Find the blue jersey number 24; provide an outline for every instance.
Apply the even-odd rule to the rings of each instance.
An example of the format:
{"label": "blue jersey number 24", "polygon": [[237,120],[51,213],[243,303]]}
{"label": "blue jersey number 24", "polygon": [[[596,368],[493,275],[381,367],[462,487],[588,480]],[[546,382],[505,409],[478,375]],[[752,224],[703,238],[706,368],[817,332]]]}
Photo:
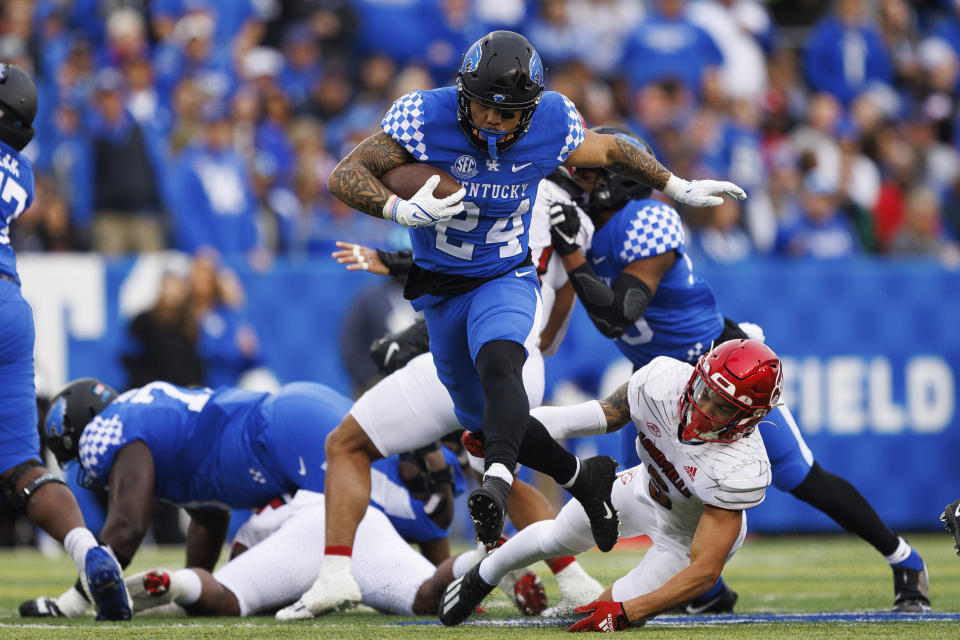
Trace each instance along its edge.
{"label": "blue jersey number 24", "polygon": [[[484,245],[501,244],[498,255],[502,259],[511,257],[521,253],[522,247],[519,238],[524,232],[522,217],[530,210],[530,199],[525,197],[508,217],[498,218],[488,231],[484,241]],[[480,207],[472,202],[464,201],[464,218],[456,217],[435,225],[437,249],[457,258],[467,261],[472,260],[475,244],[464,240],[458,246],[449,240],[447,233],[449,228],[464,232],[471,232],[477,228],[481,214]]]}

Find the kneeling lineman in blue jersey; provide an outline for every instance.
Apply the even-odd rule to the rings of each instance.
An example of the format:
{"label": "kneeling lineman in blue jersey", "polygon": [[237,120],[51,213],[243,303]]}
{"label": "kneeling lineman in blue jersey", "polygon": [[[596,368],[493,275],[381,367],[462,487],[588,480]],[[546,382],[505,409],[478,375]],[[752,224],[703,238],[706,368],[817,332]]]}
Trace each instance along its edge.
{"label": "kneeling lineman in blue jersey", "polygon": [[[325,468],[324,439],[350,409],[351,400],[328,388],[314,383],[292,383],[273,394],[232,389],[188,389],[157,381],[118,396],[107,386],[89,377],[70,383],[53,398],[43,428],[48,446],[62,464],[79,460],[87,483],[109,490],[109,506],[101,537],[128,561],[134,556],[148,528],[154,498],[186,508],[191,518],[187,534],[186,566],[199,569],[176,572],[175,601],[196,614],[249,614],[289,604],[312,583],[322,559],[323,533],[322,511]],[[413,466],[430,470],[422,487],[433,487],[424,496],[397,455],[378,462],[373,469],[373,504],[385,513],[367,508],[362,535],[374,557],[384,558],[375,540],[390,541],[398,562],[366,573],[362,582],[372,604],[387,610],[409,613],[433,612],[441,589],[452,577],[448,566],[435,574],[433,565],[405,544],[400,536],[417,541],[443,540],[448,534],[453,511],[454,486],[463,487],[463,478],[454,455],[445,449],[421,454]],[[230,509],[254,509],[277,503],[277,497],[294,493],[298,509],[286,511],[311,514],[311,518],[295,517],[272,542],[220,569],[227,592],[201,600],[204,578],[208,582],[225,540]],[[21,614],[28,616],[80,615],[87,607],[75,587],[56,599],[43,598],[23,604]],[[312,550],[312,557],[303,557],[285,576],[276,571],[258,582],[249,569],[256,566],[261,574],[270,573],[263,563],[280,540],[285,548],[299,543]],[[265,562],[279,566],[284,559],[275,557]],[[250,534],[246,544],[266,537]],[[306,540],[291,541],[290,530]]]}
{"label": "kneeling lineman in blue jersey", "polygon": [[20,153],[34,136],[33,122],[38,108],[37,90],[29,76],[15,66],[0,63],[0,487],[13,503],[24,510],[31,521],[63,545],[76,564],[83,590],[92,597],[98,609],[97,619],[122,620],[131,616],[129,598],[124,587],[120,565],[109,548],[99,545],[86,526],[76,500],[59,476],[49,472],[40,461],[40,441],[38,432],[33,357],[35,336],[32,309],[21,294],[14,253],[9,236],[10,224],[30,206],[34,197],[34,176],[30,159]]}
{"label": "kneeling lineman in blue jersey", "polygon": [[[578,296],[596,327],[639,369],[660,354],[692,363],[711,345],[749,336],[762,338],[762,329],[749,323],[738,324],[722,316],[710,285],[695,274],[687,252],[682,224],[677,211],[652,197],[644,185],[618,177],[603,169],[587,170],[575,175],[588,194],[584,206],[597,228],[585,255],[577,243],[578,212],[566,207],[554,207],[552,240]],[[927,569],[922,557],[888,527],[862,495],[846,480],[823,469],[815,460],[788,408],[780,405],[759,427],[771,462],[774,486],[817,508],[876,548],[893,568],[895,612],[920,613],[930,610]],[[737,595],[720,580],[701,600],[686,605],[689,613],[731,611]],[[628,130],[616,127],[596,127],[597,131],[618,135],[642,146],[647,145]],[[623,437],[620,460],[629,465],[635,462],[632,437]]]}
{"label": "kneeling lineman in blue jersey", "polygon": [[[602,551],[610,550],[618,538],[618,522],[609,499],[617,462],[602,455],[581,461],[552,440],[541,424],[531,418],[520,371],[540,331],[541,302],[536,275],[528,251],[530,215],[540,181],[561,166],[602,166],[664,191],[695,207],[720,203],[720,193],[743,199],[747,194],[730,182],[680,180],[638,146],[619,138],[585,131],[575,106],[562,94],[544,90],[544,69],[537,51],[521,34],[497,30],[476,41],[464,55],[455,86],[406,94],[396,101],[382,121],[382,131],[361,142],[333,171],[327,186],[341,201],[373,217],[383,217],[410,228],[414,264],[407,278],[405,296],[425,315],[436,372],[451,396],[458,421],[469,431],[483,430],[487,453],[483,483],[467,500],[478,541],[492,544],[502,532],[513,468],[518,461],[553,478],[581,503],[590,519],[595,541]],[[328,546],[347,547],[347,552],[327,549],[334,561],[324,563],[318,580],[289,613],[291,617],[321,614],[358,600],[359,592],[350,572],[349,544],[364,505],[349,488],[365,473],[362,455],[331,468],[328,513],[345,513],[342,540],[328,540]],[[462,190],[441,200],[432,195],[439,178],[432,176],[410,200],[400,199],[378,179],[388,171],[410,162],[422,162],[443,169],[460,181]],[[353,450],[375,452],[375,446],[361,431],[355,429]]]}

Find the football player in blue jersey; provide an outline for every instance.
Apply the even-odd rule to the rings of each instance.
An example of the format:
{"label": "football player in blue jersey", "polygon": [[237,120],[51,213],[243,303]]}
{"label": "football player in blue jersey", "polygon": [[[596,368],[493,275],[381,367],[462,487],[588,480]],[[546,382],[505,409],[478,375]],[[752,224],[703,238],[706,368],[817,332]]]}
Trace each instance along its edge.
{"label": "football player in blue jersey", "polygon": [[[597,227],[586,255],[574,241],[580,223],[576,212],[565,206],[554,206],[551,217],[553,250],[560,254],[576,293],[597,329],[612,340],[637,369],[657,356],[666,355],[692,364],[714,344],[747,337],[763,338],[757,325],[735,323],[721,314],[710,285],[693,272],[679,215],[672,207],[650,197],[650,189],[643,184],[617,176],[603,169],[577,171],[576,178],[585,188],[587,201],[583,206]],[[895,612],[925,612],[930,610],[927,568],[921,556],[904,540],[891,531],[867,501],[848,481],[821,468],[804,442],[794,418],[786,406],[778,406],[758,427],[771,461],[774,485],[820,510],[876,548],[892,566],[895,585]],[[709,593],[686,607],[690,613],[731,611],[737,595],[720,580]],[[628,435],[622,440],[621,461],[629,467],[637,462],[633,438]],[[629,130],[618,127],[596,127],[593,131],[619,136],[650,149]]]}
{"label": "football player in blue jersey", "polygon": [[129,619],[131,610],[119,563],[107,547],[100,545],[86,526],[76,500],[59,475],[49,472],[40,460],[40,441],[38,432],[33,357],[35,334],[31,307],[21,294],[14,253],[9,238],[10,224],[30,206],[34,197],[34,175],[30,160],[21,152],[34,136],[33,121],[38,109],[37,90],[31,78],[22,70],[12,65],[0,64],[0,486],[14,504],[23,509],[31,521],[63,545],[73,559],[88,593],[93,597],[98,610],[97,619]]}
{"label": "football player in blue jersey", "polygon": [[[42,427],[48,447],[62,465],[78,461],[85,476],[84,484],[108,488],[110,499],[102,536],[127,563],[135,555],[149,524],[154,498],[185,508],[190,516],[186,547],[186,566],[212,571],[222,549],[229,522],[229,509],[254,509],[270,503],[275,497],[302,489],[322,494],[325,474],[324,439],[350,409],[351,400],[320,384],[292,382],[273,395],[224,387],[215,390],[182,388],[165,382],[154,382],[118,396],[109,387],[90,377],[72,382],[54,396]],[[445,544],[453,514],[454,489],[463,490],[464,482],[455,454],[445,449],[432,456],[427,450],[377,461],[371,472],[374,477],[373,505],[383,511],[398,534],[418,544],[435,564],[449,557],[449,546]],[[25,603],[20,612],[26,616],[80,615],[86,608],[75,588],[55,600],[43,598]],[[273,604],[285,604],[296,598],[313,580],[313,573],[285,599]],[[184,574],[196,586],[197,579]]]}
{"label": "football player in blue jersey", "polygon": [[[539,55],[522,34],[496,30],[474,43],[463,57],[455,86],[406,94],[396,101],[381,122],[382,130],[363,141],[340,162],[327,183],[331,193],[361,212],[409,226],[414,260],[404,293],[425,316],[437,373],[453,399],[459,422],[470,431],[482,430],[486,441],[485,477],[467,501],[478,541],[495,542],[502,529],[514,466],[518,461],[555,479],[585,506],[599,549],[610,550],[618,538],[618,521],[609,499],[617,462],[602,455],[581,461],[553,441],[542,425],[531,419],[521,376],[524,361],[539,332],[541,303],[536,274],[528,256],[530,212],[540,181],[560,166],[601,166],[667,192],[693,207],[720,203],[720,193],[744,199],[744,191],[730,182],[680,180],[640,147],[620,138],[585,131],[575,106],[562,94],[544,90],[544,71]],[[324,575],[301,600],[314,615],[331,610],[358,592],[349,572],[349,551],[360,512],[350,499],[354,480],[365,473],[363,455],[331,471],[328,513],[339,511],[348,526],[328,533],[328,545],[347,550],[333,562],[324,562]],[[432,195],[440,177],[432,176],[408,201],[391,192],[378,178],[394,168],[415,161],[444,169],[461,182],[462,190],[441,199]],[[357,450],[374,445],[356,429]]]}

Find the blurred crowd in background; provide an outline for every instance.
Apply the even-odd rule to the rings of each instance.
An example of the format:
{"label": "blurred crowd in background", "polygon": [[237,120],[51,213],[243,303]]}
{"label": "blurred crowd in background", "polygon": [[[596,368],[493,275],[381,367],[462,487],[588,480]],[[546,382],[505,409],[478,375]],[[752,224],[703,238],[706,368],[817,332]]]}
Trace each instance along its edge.
{"label": "blurred crowd in background", "polygon": [[745,0],[5,0],[0,7],[0,58],[32,71],[41,90],[36,139],[26,150],[36,164],[39,191],[33,209],[12,230],[17,251],[143,252],[168,248],[242,257],[264,270],[275,256],[326,255],[337,238],[400,247],[404,230],[350,210],[326,192],[326,178],[340,157],[374,130],[393,99],[411,90],[451,84],[462,54],[474,40],[496,27],[527,34],[547,65],[547,86],[572,98],[589,125],[623,123],[644,137],[666,165],[683,177],[732,179],[750,192],[749,200],[702,211],[683,211],[693,255],[725,263],[760,254],[823,259],[865,254],[931,256],[955,266],[960,259],[960,130],[956,90],[960,75],[960,1],[859,0],[768,2]]}

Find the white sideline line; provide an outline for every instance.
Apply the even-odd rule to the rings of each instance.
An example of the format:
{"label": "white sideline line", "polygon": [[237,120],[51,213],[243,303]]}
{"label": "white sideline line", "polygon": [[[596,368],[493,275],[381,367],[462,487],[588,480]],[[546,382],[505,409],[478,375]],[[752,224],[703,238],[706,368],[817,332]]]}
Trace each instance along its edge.
{"label": "white sideline line", "polygon": [[[62,624],[20,623],[0,623],[0,629],[37,629],[64,630],[90,628],[105,629],[141,629],[150,630],[180,628],[215,629],[232,628],[273,628],[290,625],[262,623],[245,623],[239,622],[234,624],[190,623],[151,624],[143,625],[134,623],[130,624],[114,624],[97,622],[93,625],[78,624],[72,625]],[[339,623],[328,624],[308,623],[297,623],[297,627],[323,628],[344,627],[354,627],[357,625],[347,625]]]}

